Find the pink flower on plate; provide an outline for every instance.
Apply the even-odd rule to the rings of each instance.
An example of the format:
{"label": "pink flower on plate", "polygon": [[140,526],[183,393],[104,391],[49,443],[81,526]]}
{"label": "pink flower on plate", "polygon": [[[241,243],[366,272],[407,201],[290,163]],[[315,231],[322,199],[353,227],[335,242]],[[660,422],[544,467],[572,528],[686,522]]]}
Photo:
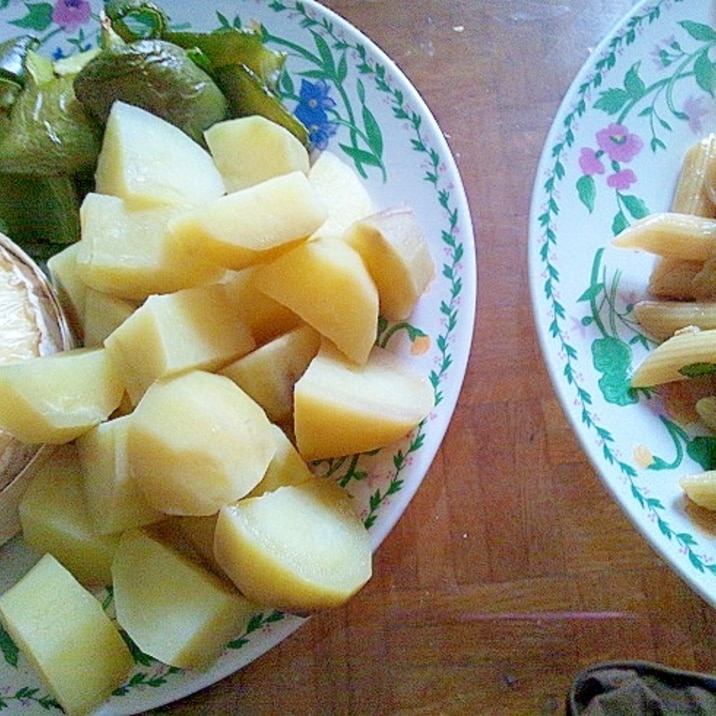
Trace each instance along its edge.
{"label": "pink flower on plate", "polygon": [[89,20],[91,15],[91,8],[88,0],[56,0],[52,12],[52,21],[63,28],[66,31],[71,32]]}
{"label": "pink flower on plate", "polygon": [[641,150],[643,146],[643,142],[637,135],[630,133],[626,127],[620,124],[612,123],[607,127],[597,132],[596,138],[599,146],[613,162],[630,162]]}
{"label": "pink flower on plate", "polygon": [[612,188],[619,190],[626,190],[637,181],[637,177],[631,169],[625,169],[615,172],[607,177],[607,185]]}
{"label": "pink flower on plate", "polygon": [[702,118],[709,114],[708,109],[703,104],[701,97],[688,96],[690,97],[684,102],[684,111],[687,116],[688,114],[688,123],[689,127],[694,134],[699,134],[702,130]]}
{"label": "pink flower on plate", "polygon": [[579,160],[579,165],[583,173],[584,174],[590,176],[597,174],[604,174],[605,168],[598,154],[593,149],[586,147],[581,149]]}

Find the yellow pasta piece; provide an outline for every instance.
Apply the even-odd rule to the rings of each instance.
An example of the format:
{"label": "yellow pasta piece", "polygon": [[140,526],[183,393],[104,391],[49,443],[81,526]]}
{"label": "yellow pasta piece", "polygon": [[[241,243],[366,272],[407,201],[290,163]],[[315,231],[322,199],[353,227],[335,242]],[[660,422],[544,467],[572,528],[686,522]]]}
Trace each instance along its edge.
{"label": "yellow pasta piece", "polygon": [[641,326],[650,334],[660,340],[664,340],[672,336],[678,331],[687,327],[693,326],[702,330],[716,329],[716,302],[664,301],[644,300],[634,305],[634,315]]}
{"label": "yellow pasta piece", "polygon": [[695,216],[673,212],[661,212],[646,217],[636,222],[626,229],[613,240],[613,245],[620,248],[627,248],[646,251],[654,254],[695,261],[706,261],[716,249],[716,219]]}
{"label": "yellow pasta piece", "polygon": [[656,263],[649,280],[649,292],[654,296],[664,299],[687,300],[695,300],[693,282],[695,278],[703,268],[704,262],[688,261],[681,259],[661,257]]}
{"label": "yellow pasta piece", "polygon": [[684,476],[680,479],[680,485],[689,499],[700,506],[710,510],[716,510],[716,471],[706,471],[701,473]]}
{"label": "yellow pasta piece", "polygon": [[713,431],[716,431],[716,396],[710,396],[699,399],[696,403],[695,408],[698,415],[704,425]]}
{"label": "yellow pasta piece", "polygon": [[684,157],[672,204],[672,211],[706,217],[716,217],[716,206],[710,195],[710,179],[716,160],[716,134],[712,133],[689,148]]}
{"label": "yellow pasta piece", "polygon": [[671,382],[683,380],[706,371],[712,366],[716,367],[716,330],[704,330],[692,329],[678,333],[665,341],[649,353],[633,375],[631,381],[632,387],[649,387]]}
{"label": "yellow pasta piece", "polygon": [[693,292],[696,299],[702,301],[716,299],[716,255],[712,254],[704,263],[702,269],[694,277],[692,282]]}

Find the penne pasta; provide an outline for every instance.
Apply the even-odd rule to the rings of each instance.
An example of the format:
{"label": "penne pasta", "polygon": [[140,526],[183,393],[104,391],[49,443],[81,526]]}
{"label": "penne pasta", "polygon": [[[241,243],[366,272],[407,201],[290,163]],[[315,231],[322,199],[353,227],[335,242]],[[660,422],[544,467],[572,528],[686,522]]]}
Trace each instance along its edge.
{"label": "penne pasta", "polygon": [[702,330],[716,329],[716,301],[709,302],[664,301],[644,300],[634,305],[634,313],[637,320],[644,329],[658,340],[664,340],[672,336],[678,331],[687,327],[692,326]]}
{"label": "penne pasta", "polygon": [[692,287],[695,298],[702,301],[708,300],[716,298],[716,255],[711,255],[704,263],[701,270],[694,276],[692,283]]}
{"label": "penne pasta", "polygon": [[664,299],[683,300],[696,300],[693,281],[703,268],[704,262],[693,261],[671,258],[660,258],[654,267],[649,282],[649,291],[653,296]]}
{"label": "penne pasta", "polygon": [[680,480],[680,485],[686,494],[688,498],[698,505],[707,509],[716,510],[716,471],[703,471],[705,472],[684,476]]}
{"label": "penne pasta", "polygon": [[695,406],[696,411],[704,425],[712,430],[716,430],[716,396],[708,396],[697,400]]}
{"label": "penne pasta", "polygon": [[670,382],[684,380],[712,369],[716,370],[716,330],[687,329],[669,338],[649,353],[633,374],[631,381],[631,387],[651,387]]}
{"label": "penne pasta", "polygon": [[716,219],[672,212],[663,212],[644,217],[621,232],[612,242],[615,247],[640,250],[663,256],[696,261],[706,261],[716,250]]}
{"label": "penne pasta", "polygon": [[716,217],[716,205],[712,199],[711,194],[713,168],[716,164],[716,132],[711,134],[691,147],[685,155],[672,202],[672,211],[706,217]]}
{"label": "penne pasta", "polygon": [[[650,276],[648,288],[653,300],[638,301],[633,308],[634,317],[643,329],[661,343],[646,357],[633,373],[630,383],[633,388],[657,388],[665,410],[673,419],[688,422],[699,421],[704,428],[716,434],[716,132],[688,148],[684,157],[670,211],[651,215],[639,220],[619,234],[612,242],[615,247],[650,252],[658,257]],[[680,486],[692,503],[716,512],[716,469],[681,477]]]}

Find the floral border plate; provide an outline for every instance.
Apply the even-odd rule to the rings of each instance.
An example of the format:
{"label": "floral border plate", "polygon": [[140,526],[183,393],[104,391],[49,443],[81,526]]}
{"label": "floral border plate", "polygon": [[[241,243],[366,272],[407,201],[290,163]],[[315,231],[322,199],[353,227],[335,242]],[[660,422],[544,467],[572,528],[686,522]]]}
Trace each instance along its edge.
{"label": "floral border plate", "polygon": [[[261,23],[268,46],[288,53],[287,71],[280,87],[287,106],[310,127],[313,147],[332,149],[355,168],[383,207],[406,203],[414,208],[428,239],[437,268],[437,278],[409,321],[394,325],[380,324],[379,342],[404,355],[430,379],[435,393],[435,408],[423,424],[398,445],[374,454],[320,463],[317,470],[336,479],[349,490],[377,548],[404,511],[426,473],[447,429],[463,380],[472,338],[476,296],[476,264],[473,230],[465,194],[453,157],[429,109],[401,71],[367,38],[335,14],[310,0],[212,0],[200,3],[163,0],[159,4],[168,12],[174,25],[202,30]],[[199,674],[167,668],[139,654],[132,678],[98,712],[102,714],[138,713],[188,695],[234,672],[280,642],[303,623],[300,618],[274,611],[255,614],[213,667]],[[43,51],[57,59],[97,44],[99,2],[55,0],[0,1],[0,37],[31,33],[41,39]],[[43,713],[56,706],[16,648],[0,628],[0,712]],[[13,583],[37,559],[18,538],[0,551],[0,592]],[[108,592],[97,595],[112,608]]]}
{"label": "floral border plate", "polygon": [[714,4],[700,0],[651,0],[637,4],[592,54],[567,93],[550,130],[536,176],[530,222],[529,256],[531,288],[535,319],[545,358],[558,396],[582,444],[610,492],[650,543],[694,589],[716,606],[716,548],[714,523],[706,524],[688,506],[678,485],[679,476],[700,470],[704,444],[700,437],[669,418],[655,395],[629,389],[629,374],[655,344],[641,331],[633,315],[633,304],[644,296],[654,257],[613,247],[610,241],[624,228],[647,214],[669,209],[682,159],[687,148],[716,128],[716,72],[712,57],[716,43]]}

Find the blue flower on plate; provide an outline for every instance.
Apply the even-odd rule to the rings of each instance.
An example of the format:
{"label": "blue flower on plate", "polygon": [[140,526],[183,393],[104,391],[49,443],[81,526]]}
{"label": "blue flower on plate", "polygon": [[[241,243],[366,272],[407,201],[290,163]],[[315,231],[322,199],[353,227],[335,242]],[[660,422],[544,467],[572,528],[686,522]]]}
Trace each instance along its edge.
{"label": "blue flower on plate", "polygon": [[329,120],[328,111],[334,108],[336,103],[329,95],[331,86],[324,80],[313,82],[303,79],[300,88],[298,104],[294,112],[295,116],[305,125],[309,133],[309,139],[313,148],[321,150],[326,148],[331,137],[336,134],[337,124]]}

